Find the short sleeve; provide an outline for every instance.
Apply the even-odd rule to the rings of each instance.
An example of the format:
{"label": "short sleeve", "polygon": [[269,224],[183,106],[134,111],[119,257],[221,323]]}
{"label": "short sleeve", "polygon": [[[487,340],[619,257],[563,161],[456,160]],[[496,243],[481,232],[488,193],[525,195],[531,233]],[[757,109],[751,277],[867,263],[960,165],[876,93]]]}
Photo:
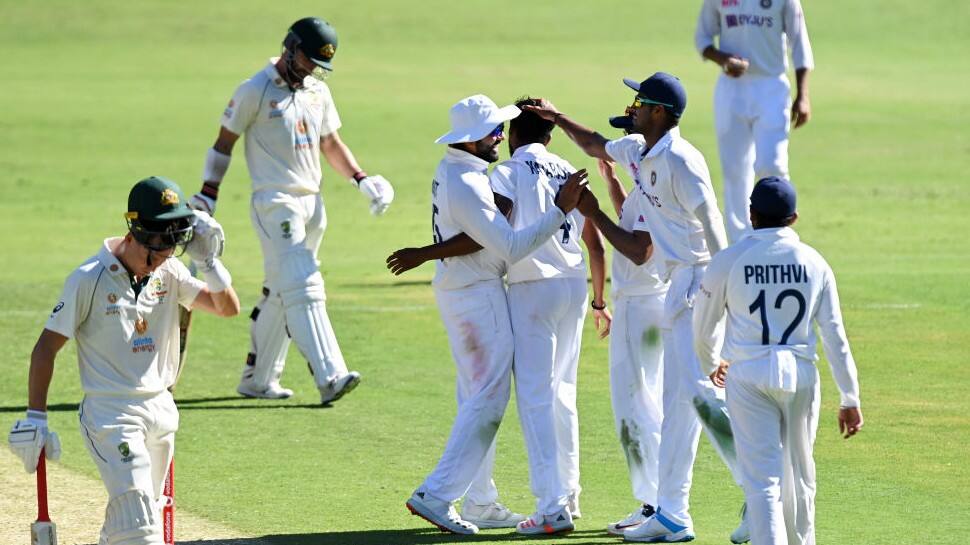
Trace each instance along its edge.
{"label": "short sleeve", "polygon": [[629,135],[622,138],[610,141],[606,143],[605,148],[608,155],[616,162],[623,166],[628,173],[635,177],[635,173],[631,172],[631,165],[639,165],[642,156],[646,150],[646,144],[641,135]]}
{"label": "short sleeve", "polygon": [[89,314],[93,288],[80,271],[75,271],[65,282],[60,298],[54,307],[44,328],[69,338],[74,338],[75,334]]}
{"label": "short sleeve", "polygon": [[181,306],[190,309],[197,296],[206,285],[204,281],[194,277],[180,260],[169,260],[173,262],[173,266],[170,272],[174,278],[174,283],[177,289],[178,301]]}
{"label": "short sleeve", "polygon": [[716,202],[716,197],[711,183],[709,170],[703,157],[699,152],[695,152],[682,155],[671,155],[671,169],[673,176],[673,190],[675,196],[685,210],[693,211],[706,201]]}
{"label": "short sleeve", "polygon": [[[638,231],[649,232],[650,230],[648,222],[646,218],[647,211],[643,210],[643,206],[637,206],[637,209],[633,211],[637,214],[632,227],[632,231]],[[639,199],[638,202],[639,205]]]}
{"label": "short sleeve", "polygon": [[515,182],[513,178],[513,168],[509,165],[504,163],[495,167],[489,176],[489,180],[492,191],[515,202],[516,188]]}
{"label": "short sleeve", "polygon": [[342,126],[330,89],[326,84],[321,82],[318,87],[318,92],[322,101],[322,115],[320,127],[320,136],[322,137],[335,132]]}
{"label": "short sleeve", "polygon": [[258,113],[259,103],[259,98],[257,90],[250,80],[245,82],[239,86],[225,109],[222,118],[222,126],[234,134],[241,135],[249,128]]}

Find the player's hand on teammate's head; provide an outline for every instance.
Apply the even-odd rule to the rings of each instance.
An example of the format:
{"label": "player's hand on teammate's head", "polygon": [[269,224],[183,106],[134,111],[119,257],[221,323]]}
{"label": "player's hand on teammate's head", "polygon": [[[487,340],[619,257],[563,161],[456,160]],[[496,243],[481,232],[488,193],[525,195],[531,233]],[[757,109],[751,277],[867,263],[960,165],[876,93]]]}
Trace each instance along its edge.
{"label": "player's hand on teammate's head", "polygon": [[861,411],[858,407],[840,407],[838,419],[840,433],[847,439],[859,432],[863,424],[863,419]]}
{"label": "player's hand on teammate's head", "polygon": [[562,186],[560,186],[555,199],[555,205],[567,214],[577,207],[583,193],[586,189],[588,185],[588,174],[585,168],[580,170],[570,175]]}
{"label": "player's hand on teammate's head", "polygon": [[809,99],[805,96],[799,94],[792,103],[791,112],[791,118],[792,128],[798,128],[806,124],[810,120],[811,114],[811,108]]}
{"label": "player's hand on teammate's head", "polygon": [[552,102],[544,98],[539,98],[539,106],[525,105],[522,109],[533,113],[548,121],[553,121],[559,115],[563,115],[556,108]]}
{"label": "player's hand on teammate's head", "polygon": [[599,309],[593,309],[594,322],[595,328],[599,334],[599,339],[604,339],[610,334],[611,330],[612,318],[611,314],[607,308]]}
{"label": "player's hand on teammate's head", "polygon": [[386,258],[386,267],[395,275],[399,275],[424,263],[425,259],[421,255],[419,248],[404,248],[396,251]]}

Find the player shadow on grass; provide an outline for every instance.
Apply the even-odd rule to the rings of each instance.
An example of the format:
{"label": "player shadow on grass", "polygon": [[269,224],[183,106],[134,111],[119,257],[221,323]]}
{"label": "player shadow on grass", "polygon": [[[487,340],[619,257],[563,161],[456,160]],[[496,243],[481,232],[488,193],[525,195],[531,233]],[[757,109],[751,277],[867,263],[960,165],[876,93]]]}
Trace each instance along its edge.
{"label": "player shadow on grass", "polygon": [[485,532],[473,535],[458,535],[439,532],[431,528],[413,529],[370,530],[301,534],[284,534],[250,538],[236,538],[189,541],[178,541],[179,545],[418,545],[444,543],[509,541],[522,541],[546,543],[567,543],[571,545],[595,545],[615,542],[615,538],[611,539],[603,530],[586,530],[576,531],[564,536],[532,537],[521,536],[513,532],[505,534],[490,532]]}

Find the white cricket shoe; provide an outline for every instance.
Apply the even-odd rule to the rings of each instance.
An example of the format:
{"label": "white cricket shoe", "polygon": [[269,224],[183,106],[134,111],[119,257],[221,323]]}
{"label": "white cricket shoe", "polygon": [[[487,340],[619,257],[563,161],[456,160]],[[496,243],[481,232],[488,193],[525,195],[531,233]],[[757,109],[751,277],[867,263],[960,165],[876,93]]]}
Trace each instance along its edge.
{"label": "white cricket shoe", "polygon": [[748,526],[748,522],[746,514],[746,503],[742,506],[741,513],[741,520],[739,526],[734,530],[730,536],[730,541],[735,544],[739,545],[750,541],[750,531]]}
{"label": "white cricket shoe", "polygon": [[519,522],[526,520],[526,516],[512,511],[502,504],[498,502],[486,505],[479,505],[467,500],[462,504],[461,515],[462,519],[475,525],[482,529],[511,528],[515,528]]}
{"label": "white cricket shoe", "polygon": [[525,535],[542,535],[559,534],[571,532],[574,528],[573,520],[568,508],[565,507],[555,514],[545,516],[539,513],[534,513],[524,521],[520,522],[516,525],[516,532]]}
{"label": "white cricket shoe", "polygon": [[242,379],[237,388],[237,392],[243,396],[251,398],[274,399],[285,399],[293,396],[293,390],[282,387],[279,382],[275,381],[270,383],[268,387],[260,389],[254,386],[250,380]]}
{"label": "white cricket shoe", "polygon": [[478,533],[478,527],[471,523],[464,520],[459,516],[452,503],[437,499],[420,489],[415,491],[406,503],[406,506],[411,513],[424,519],[445,532],[468,535]]}
{"label": "white cricket shoe", "polygon": [[568,509],[573,519],[578,519],[582,517],[579,500],[579,491],[570,493],[568,500]]}
{"label": "white cricket shoe", "polygon": [[623,535],[625,541],[653,543],[673,543],[688,542],[696,539],[692,528],[678,524],[667,518],[658,510],[655,514],[636,527],[625,530]]}
{"label": "white cricket shoe", "polygon": [[319,387],[321,398],[321,404],[328,404],[337,401],[357,387],[361,379],[360,374],[355,371],[351,371],[340,377],[331,380],[328,384]]}
{"label": "white cricket shoe", "polygon": [[608,533],[619,536],[623,536],[626,529],[637,527],[643,523],[654,514],[654,507],[648,504],[644,504],[633,511],[625,518],[616,522],[608,524],[607,529]]}

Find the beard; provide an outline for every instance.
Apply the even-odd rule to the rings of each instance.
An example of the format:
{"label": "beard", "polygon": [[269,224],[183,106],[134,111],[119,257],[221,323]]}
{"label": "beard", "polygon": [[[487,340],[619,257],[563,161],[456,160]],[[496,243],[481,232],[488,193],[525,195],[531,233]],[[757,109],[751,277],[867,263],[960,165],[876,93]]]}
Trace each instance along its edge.
{"label": "beard", "polygon": [[499,158],[498,148],[500,141],[496,140],[490,144],[486,144],[484,140],[476,141],[475,143],[473,154],[474,155],[490,163],[496,162]]}

